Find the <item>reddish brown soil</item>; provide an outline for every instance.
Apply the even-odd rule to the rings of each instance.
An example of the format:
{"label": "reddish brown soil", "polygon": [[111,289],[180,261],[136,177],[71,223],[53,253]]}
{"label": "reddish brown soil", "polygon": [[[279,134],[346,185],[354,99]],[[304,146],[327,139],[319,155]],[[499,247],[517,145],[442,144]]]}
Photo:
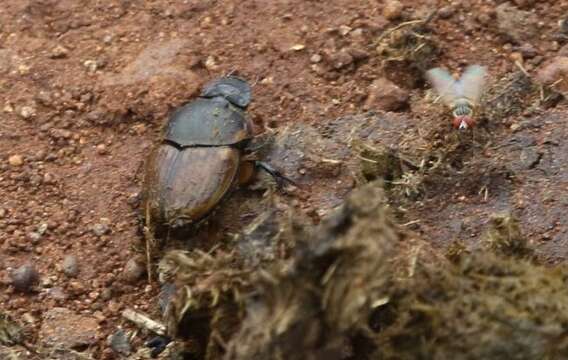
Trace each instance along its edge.
{"label": "reddish brown soil", "polygon": [[[422,18],[436,7],[451,6],[449,16],[432,22],[433,35],[443,50],[437,62],[455,70],[470,62],[487,65],[494,80],[516,69],[509,54],[516,48],[496,32],[493,8],[503,1],[461,0],[456,1],[404,0],[402,19],[389,21],[383,15],[383,1],[324,1],[205,1],[145,1],[3,0],[0,12],[0,280],[0,309],[20,318],[25,314],[32,319],[31,344],[41,324],[42,314],[57,305],[97,317],[102,327],[101,340],[93,350],[94,358],[114,358],[103,339],[125,322],[119,316],[124,307],[132,307],[155,315],[156,284],[147,285],[142,279],[130,284],[122,278],[126,262],[139,254],[140,238],[136,197],[140,190],[140,167],[169,111],[192,98],[204,82],[232,71],[255,83],[250,115],[260,133],[265,128],[281,129],[293,123],[312,123],[317,128],[340,116],[362,113],[369,84],[383,75],[375,49],[378,36],[386,29],[404,20]],[[428,194],[428,200],[415,206],[406,221],[422,217],[418,230],[435,244],[444,245],[452,238],[476,238],[484,216],[498,210],[514,195],[524,226],[546,257],[556,261],[568,254],[565,208],[566,175],[531,169],[504,187],[494,186],[488,206],[474,196],[479,189],[455,187],[450,194],[441,186]],[[538,58],[526,61],[525,68],[531,73],[542,60],[555,56],[561,44],[555,41],[559,19],[568,11],[568,1],[526,1],[514,1],[538,16],[538,33],[525,41],[535,47]],[[309,176],[307,187],[312,196],[289,196],[285,198],[308,213],[317,214],[321,203],[330,206],[338,202],[323,195],[335,192],[328,172]],[[545,126],[528,127],[551,169],[561,169],[567,162],[564,148],[552,147],[542,138],[552,136],[557,124],[568,127],[561,112],[558,121],[545,121]],[[449,120],[423,114],[417,104],[424,95],[424,88],[409,89],[412,99],[403,117],[408,126],[396,126],[393,131],[416,133]],[[41,277],[40,290],[31,294],[17,293],[9,283],[9,272],[27,261],[36,265]],[[70,253],[79,257],[79,277],[69,278],[61,272],[61,260]],[[506,125],[494,126],[492,143],[505,143],[514,133]],[[339,200],[354,183],[342,173],[342,186],[336,185]],[[343,50],[359,53],[360,57],[335,66]],[[109,232],[98,237],[92,230],[95,224],[108,224]],[[47,223],[46,233],[33,240],[29,235]],[[52,288],[60,288],[66,298],[49,295]],[[23,157],[23,165],[8,161],[15,154]],[[327,184],[318,188],[318,178]],[[238,223],[243,215],[228,222]],[[315,54],[323,58],[316,64]]]}

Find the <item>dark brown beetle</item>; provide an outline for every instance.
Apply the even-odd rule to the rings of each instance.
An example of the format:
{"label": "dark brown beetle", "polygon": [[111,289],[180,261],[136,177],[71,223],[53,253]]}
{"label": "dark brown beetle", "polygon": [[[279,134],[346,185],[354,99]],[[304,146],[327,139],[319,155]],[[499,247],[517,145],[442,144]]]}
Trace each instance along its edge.
{"label": "dark brown beetle", "polygon": [[254,166],[258,166],[275,176],[290,182],[267,164],[246,159],[243,152],[253,136],[252,127],[244,112],[251,100],[251,88],[245,80],[231,76],[213,81],[204,87],[200,97],[176,110],[171,116],[163,134],[163,139],[150,154],[146,167],[143,192],[143,207],[147,226],[155,230],[166,227],[176,229],[198,222],[210,213],[235,184],[247,182],[254,172]]}

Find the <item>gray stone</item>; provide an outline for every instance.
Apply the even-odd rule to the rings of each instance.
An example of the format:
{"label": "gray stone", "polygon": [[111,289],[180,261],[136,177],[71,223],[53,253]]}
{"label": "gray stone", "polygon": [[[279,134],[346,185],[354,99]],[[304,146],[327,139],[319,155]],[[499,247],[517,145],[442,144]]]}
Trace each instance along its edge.
{"label": "gray stone", "polygon": [[66,275],[70,277],[75,277],[78,275],[79,269],[78,262],[76,256],[72,255],[67,255],[64,259],[62,263],[62,269],[65,274]]}
{"label": "gray stone", "polygon": [[132,349],[127,334],[122,329],[118,329],[114,334],[112,334],[109,338],[108,342],[112,350],[122,355],[127,356],[131,353]]}
{"label": "gray stone", "polygon": [[33,265],[29,264],[25,264],[20,267],[12,272],[11,275],[12,284],[17,291],[27,292],[31,290],[33,286],[37,284],[39,280],[39,274]]}

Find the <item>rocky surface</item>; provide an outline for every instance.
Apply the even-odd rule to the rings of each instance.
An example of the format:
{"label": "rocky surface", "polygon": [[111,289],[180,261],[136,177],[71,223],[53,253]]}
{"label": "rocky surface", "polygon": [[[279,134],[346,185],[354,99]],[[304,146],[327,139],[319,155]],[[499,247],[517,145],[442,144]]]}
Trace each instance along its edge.
{"label": "rocky surface", "polygon": [[69,309],[56,307],[46,312],[43,317],[42,324],[39,334],[39,339],[42,344],[49,348],[59,348],[81,350],[93,345],[97,342],[100,335],[98,320],[94,317],[81,315],[75,313]]}

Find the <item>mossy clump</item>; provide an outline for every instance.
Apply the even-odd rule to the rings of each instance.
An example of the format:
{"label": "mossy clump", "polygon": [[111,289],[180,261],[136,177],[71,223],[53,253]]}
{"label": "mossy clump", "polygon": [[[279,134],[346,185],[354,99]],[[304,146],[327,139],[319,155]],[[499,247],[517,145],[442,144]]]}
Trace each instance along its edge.
{"label": "mossy clump", "polygon": [[464,359],[568,359],[568,268],[564,265],[548,267],[535,262],[517,221],[509,215],[492,216],[482,247],[470,251],[460,244],[453,247],[447,259],[418,252],[427,245],[414,243],[412,237],[393,222],[381,181],[367,184],[356,190],[336,212],[317,227],[304,230],[296,243],[295,254],[288,260],[277,259],[257,267],[246,265],[236,254],[218,251],[211,253],[169,253],[162,262],[161,271],[176,283],[177,291],[167,310],[168,332],[177,339],[182,339],[192,358],[237,360],[244,359]]}

